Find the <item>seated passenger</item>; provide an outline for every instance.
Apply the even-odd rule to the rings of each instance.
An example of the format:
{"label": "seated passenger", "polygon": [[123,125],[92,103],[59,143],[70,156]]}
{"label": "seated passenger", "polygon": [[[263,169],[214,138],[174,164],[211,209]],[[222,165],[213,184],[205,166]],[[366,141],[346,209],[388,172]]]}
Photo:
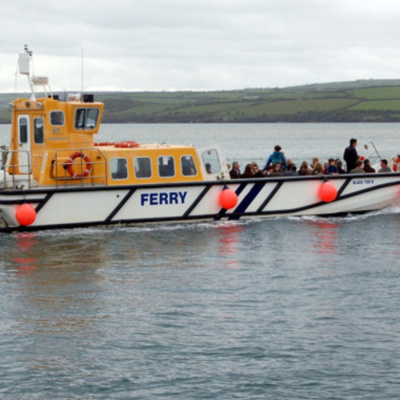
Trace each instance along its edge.
{"label": "seated passenger", "polygon": [[285,169],[287,164],[286,159],[282,151],[280,150],[282,150],[281,146],[277,145],[274,148],[274,152],[270,155],[264,167],[264,171],[271,163],[273,164],[280,163],[282,167],[281,169],[283,170]]}
{"label": "seated passenger", "polygon": [[183,175],[187,176],[191,176],[196,175],[196,168],[192,157],[191,157],[186,156],[182,158],[182,171]]}
{"label": "seated passenger", "polygon": [[310,173],[312,173],[314,169],[316,164],[319,163],[319,158],[317,157],[313,157],[312,160],[311,165],[309,167]]}
{"label": "seated passenger", "polygon": [[206,171],[208,174],[212,174],[211,164],[207,163],[205,164],[206,170]]}
{"label": "seated passenger", "polygon": [[253,177],[263,177],[263,173],[262,172],[259,168],[257,163],[254,160],[251,164],[251,166]]}
{"label": "seated passenger", "polygon": [[238,161],[234,161],[232,164],[232,168],[229,172],[231,179],[239,179],[241,174],[239,163]]}
{"label": "seated passenger", "polygon": [[382,159],[380,162],[381,167],[378,172],[380,173],[391,172],[392,172],[390,168],[389,166],[388,168],[388,163],[387,159]]}
{"label": "seated passenger", "polygon": [[294,163],[292,160],[293,159],[287,158],[285,171],[290,169],[291,166],[295,164]]}
{"label": "seated passenger", "polygon": [[289,164],[287,168],[284,172],[285,176],[297,176],[298,174],[296,165],[293,162],[290,166]]}
{"label": "seated passenger", "polygon": [[242,173],[241,178],[252,178],[253,176],[251,164],[247,164],[245,168],[245,170],[243,174]]}
{"label": "seated passenger", "polygon": [[274,167],[273,165],[269,165],[267,168],[262,171],[264,177],[269,176],[270,176],[273,171],[274,171]]}
{"label": "seated passenger", "polygon": [[343,168],[343,163],[340,159],[336,159],[336,166],[338,170],[339,175],[340,174],[344,174],[347,173]]}
{"label": "seated passenger", "polygon": [[321,163],[317,162],[316,162],[314,166],[314,168],[312,174],[313,175],[323,175],[323,167]]}
{"label": "seated passenger", "polygon": [[363,170],[367,173],[374,173],[376,172],[374,168],[372,167],[369,159],[365,159],[364,162]]}
{"label": "seated passenger", "polygon": [[339,173],[335,163],[335,160],[332,158],[331,157],[328,161],[328,165],[325,172],[328,175],[338,175]]}
{"label": "seated passenger", "polygon": [[362,165],[363,163],[361,159],[357,159],[355,163],[355,168],[350,171],[350,173],[364,173],[366,172],[362,169]]}
{"label": "seated passenger", "polygon": [[276,163],[274,164],[273,165],[273,169],[271,173],[268,175],[273,176],[284,176],[284,172],[282,170],[282,165],[280,163]]}
{"label": "seated passenger", "polygon": [[308,163],[305,161],[303,161],[298,172],[299,174],[299,175],[303,176],[310,175],[310,172],[308,167]]}

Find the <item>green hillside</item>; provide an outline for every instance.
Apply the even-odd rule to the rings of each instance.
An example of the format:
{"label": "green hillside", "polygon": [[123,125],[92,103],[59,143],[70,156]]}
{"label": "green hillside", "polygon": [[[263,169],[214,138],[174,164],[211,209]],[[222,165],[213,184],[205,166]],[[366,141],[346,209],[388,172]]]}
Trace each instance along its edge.
{"label": "green hillside", "polygon": [[[362,81],[316,84],[286,88],[262,89],[248,89],[233,91],[193,92],[103,92],[95,93],[95,100],[105,102],[104,123],[119,123],[136,122],[141,123],[196,122],[200,123],[215,122],[366,122],[387,122],[400,121],[400,80],[369,80]],[[10,123],[10,116],[9,104],[15,96],[10,94],[0,94],[0,123]],[[66,94],[60,94],[61,100]]]}

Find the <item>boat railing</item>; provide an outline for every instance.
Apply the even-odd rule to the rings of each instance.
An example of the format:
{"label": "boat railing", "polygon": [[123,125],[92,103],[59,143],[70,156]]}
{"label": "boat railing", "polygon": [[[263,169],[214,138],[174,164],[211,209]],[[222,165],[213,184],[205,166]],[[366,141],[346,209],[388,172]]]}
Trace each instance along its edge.
{"label": "boat railing", "polygon": [[[380,167],[381,169],[380,162],[382,159],[373,141],[371,140],[364,145],[364,149],[369,150],[371,151],[365,157],[366,159],[370,159],[371,163],[371,164],[377,171]],[[395,172],[399,171],[400,167],[400,151],[398,151],[391,157],[387,159],[388,163],[388,166]]]}
{"label": "boat railing", "polygon": [[0,157],[1,155],[0,164],[0,169],[2,172],[5,168],[5,166],[9,149],[7,146],[3,145],[1,146],[0,147]]}
{"label": "boat railing", "polygon": [[10,150],[5,146],[1,146],[0,149],[1,159],[0,170],[2,174],[2,178],[0,181],[1,188],[18,188],[22,189],[27,188],[32,188],[34,181],[31,174],[32,170],[29,154],[29,151],[25,150]]}
{"label": "boat railing", "polygon": [[[54,177],[57,187],[63,186],[66,187],[78,185],[79,186],[100,186],[107,185],[107,165],[106,158],[100,149],[92,147],[87,148],[76,148],[60,149],[56,151],[54,160],[52,163],[52,171],[54,171]],[[73,160],[70,158],[72,154],[79,154],[79,157]],[[76,169],[76,175],[71,175],[72,168]]]}

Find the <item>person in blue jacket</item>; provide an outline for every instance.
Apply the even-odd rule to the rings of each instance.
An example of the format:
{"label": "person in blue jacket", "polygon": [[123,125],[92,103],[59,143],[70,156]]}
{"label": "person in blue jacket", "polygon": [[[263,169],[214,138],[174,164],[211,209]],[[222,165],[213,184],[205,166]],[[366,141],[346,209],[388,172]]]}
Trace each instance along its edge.
{"label": "person in blue jacket", "polygon": [[272,163],[273,164],[280,163],[282,166],[282,170],[286,170],[287,163],[286,158],[281,150],[282,150],[281,146],[277,145],[274,148],[274,152],[270,155],[265,165],[263,170],[266,170],[268,166]]}
{"label": "person in blue jacket", "polygon": [[328,166],[325,173],[328,175],[338,175],[339,173],[338,169],[335,162],[335,159],[331,158],[328,161]]}

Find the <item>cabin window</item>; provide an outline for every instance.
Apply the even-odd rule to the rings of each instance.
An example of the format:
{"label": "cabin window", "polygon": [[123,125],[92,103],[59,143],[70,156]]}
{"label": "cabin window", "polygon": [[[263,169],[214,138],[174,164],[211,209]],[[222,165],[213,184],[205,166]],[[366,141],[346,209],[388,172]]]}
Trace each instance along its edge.
{"label": "cabin window", "polygon": [[202,155],[203,162],[205,166],[206,172],[209,174],[217,173],[221,170],[221,166],[218,153],[216,149],[212,149],[203,152]]}
{"label": "cabin window", "polygon": [[193,176],[197,175],[197,171],[195,163],[193,158],[191,155],[181,156],[181,164],[182,174],[185,176]]}
{"label": "cabin window", "polygon": [[38,118],[34,119],[34,142],[38,144],[40,144],[44,143],[44,130],[43,132],[44,123],[43,118]]}
{"label": "cabin window", "polygon": [[175,171],[174,160],[172,156],[163,156],[158,158],[158,164],[159,176],[162,177],[171,177],[175,175]]}
{"label": "cabin window", "polygon": [[88,109],[87,111],[87,115],[85,128],[88,129],[94,129],[97,123],[98,116],[99,114],[99,110],[97,109]]}
{"label": "cabin window", "polygon": [[19,142],[22,143],[28,143],[28,119],[25,117],[21,117],[19,120]]}
{"label": "cabin window", "polygon": [[52,111],[50,114],[50,121],[53,126],[63,126],[64,124],[64,113],[61,111]]}
{"label": "cabin window", "polygon": [[99,114],[99,109],[95,108],[80,108],[76,110],[75,119],[75,128],[78,129],[84,129],[91,130],[95,128],[96,127]]}
{"label": "cabin window", "polygon": [[151,162],[150,158],[146,157],[138,157],[134,159],[134,163],[135,175],[138,179],[150,178],[152,174],[151,169]]}
{"label": "cabin window", "polygon": [[114,158],[110,160],[110,170],[112,179],[118,180],[127,179],[128,175],[127,160],[124,158]]}

